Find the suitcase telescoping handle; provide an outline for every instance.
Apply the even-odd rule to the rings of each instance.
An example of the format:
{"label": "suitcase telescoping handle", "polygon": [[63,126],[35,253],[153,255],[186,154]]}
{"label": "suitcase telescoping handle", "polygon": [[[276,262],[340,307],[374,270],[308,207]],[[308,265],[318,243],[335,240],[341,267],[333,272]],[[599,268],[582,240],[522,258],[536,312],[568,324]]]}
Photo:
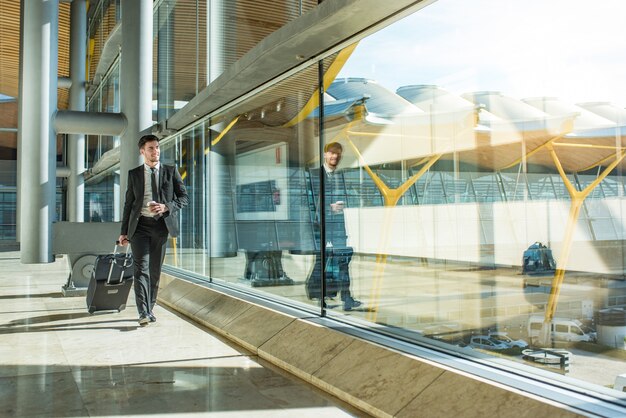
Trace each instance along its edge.
{"label": "suitcase telescoping handle", "polygon": [[[116,241],[115,246],[113,252],[115,254],[120,254],[119,247],[126,247],[125,254],[126,255],[128,255],[130,251],[131,246],[130,245],[130,240],[127,245],[121,245],[119,241]],[[125,257],[124,260],[123,267],[128,267],[133,263],[127,264],[128,257]]]}
{"label": "suitcase telescoping handle", "polygon": [[125,247],[121,245],[119,239],[115,244],[113,252],[113,257],[112,261],[110,265],[109,273],[107,279],[107,284],[112,284],[111,280],[113,271],[113,268],[116,264],[120,269],[120,275],[118,283],[122,283],[125,269],[131,267],[133,262],[132,258],[128,257],[130,249],[130,242],[126,246],[126,250],[123,258],[123,262],[120,264],[117,257],[114,256],[121,253],[118,247]]}

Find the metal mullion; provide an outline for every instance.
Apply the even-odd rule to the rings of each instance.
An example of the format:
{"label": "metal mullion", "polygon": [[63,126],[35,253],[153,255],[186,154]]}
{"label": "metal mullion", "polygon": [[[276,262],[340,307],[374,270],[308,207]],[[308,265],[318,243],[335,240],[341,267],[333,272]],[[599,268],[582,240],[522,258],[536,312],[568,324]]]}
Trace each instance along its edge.
{"label": "metal mullion", "polygon": [[504,180],[500,172],[496,172],[496,178],[500,188],[501,195],[503,199],[503,201],[507,202],[509,200],[508,199],[504,182]]}
{"label": "metal mullion", "polygon": [[320,313],[322,317],[326,317],[325,299],[327,291],[326,286],[326,255],[325,251],[326,245],[326,233],[325,184],[326,178],[324,167],[324,92],[324,74],[323,59],[318,61],[318,72],[319,116],[318,121],[319,139],[318,143],[319,161],[319,182],[320,188],[319,192],[320,224],[320,259],[321,285],[320,308]]}

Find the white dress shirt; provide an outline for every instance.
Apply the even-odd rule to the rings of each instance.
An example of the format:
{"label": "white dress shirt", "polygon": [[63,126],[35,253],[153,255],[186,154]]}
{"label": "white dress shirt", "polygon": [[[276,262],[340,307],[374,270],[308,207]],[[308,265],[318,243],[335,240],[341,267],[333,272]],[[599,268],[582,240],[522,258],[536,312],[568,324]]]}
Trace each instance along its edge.
{"label": "white dress shirt", "polygon": [[[153,200],[152,197],[152,189],[151,178],[152,170],[148,165],[144,164],[144,189],[143,202],[141,214],[143,216],[152,217],[157,216],[151,212],[148,206],[148,203]],[[157,185],[157,191],[158,189],[159,179],[159,175],[160,163],[158,162],[155,166],[155,174]]]}

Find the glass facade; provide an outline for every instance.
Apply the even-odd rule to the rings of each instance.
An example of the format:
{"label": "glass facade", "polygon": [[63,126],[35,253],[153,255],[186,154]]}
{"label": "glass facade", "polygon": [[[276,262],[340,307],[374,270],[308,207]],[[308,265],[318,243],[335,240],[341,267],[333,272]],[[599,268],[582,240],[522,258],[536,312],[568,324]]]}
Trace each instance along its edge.
{"label": "glass facade", "polygon": [[[199,278],[256,293],[320,315],[372,326],[387,334],[480,361],[532,373],[552,371],[555,382],[582,385],[606,394],[620,374],[626,373],[625,205],[624,152],[626,85],[618,75],[626,65],[621,58],[626,51],[619,23],[594,25],[594,36],[604,42],[600,51],[580,34],[580,25],[590,24],[588,16],[572,14],[569,25],[550,25],[561,21],[563,1],[536,3],[441,0],[366,37],[347,40],[353,44],[322,57],[162,141],[162,161],[177,164],[190,194],[190,205],[181,213],[181,235],[172,241],[165,263]],[[166,120],[271,32],[315,6],[317,2],[241,2],[167,1],[155,2],[155,120]],[[116,180],[112,176],[87,191],[112,207]],[[108,88],[98,92],[97,109],[115,109],[116,80],[113,76]],[[608,1],[582,7],[610,20],[616,3]],[[112,220],[113,214],[102,207],[103,220]],[[571,70],[584,62],[585,72]]]}
{"label": "glass facade", "polygon": [[[116,149],[119,145],[119,137],[104,135],[85,135],[85,166],[87,170],[85,177],[84,218],[85,222],[106,222],[119,221],[120,217],[116,209],[115,193],[119,194],[119,175],[115,173],[103,174],[110,165],[111,154],[116,152]],[[116,60],[112,66],[107,72],[98,86],[92,93],[87,102],[87,108],[89,112],[120,113],[119,60]]]}
{"label": "glass facade", "polygon": [[[347,63],[325,92],[325,141],[340,141],[344,149],[342,163],[347,207],[344,211],[349,245],[354,251],[349,267],[353,293],[366,307],[342,313],[339,307],[327,311],[328,315],[353,317],[389,326],[389,332],[423,342],[428,341],[467,356],[485,358],[544,369],[602,387],[610,387],[626,368],[622,357],[626,332],[624,310],[624,220],[623,135],[625,131],[624,86],[617,78],[612,91],[606,90],[605,66],[626,47],[623,42],[612,42],[613,32],[598,26],[596,34],[612,52],[605,56],[584,42],[568,43],[581,38],[573,27],[559,27],[559,33],[538,28],[531,36],[524,29],[529,22],[519,16],[542,16],[540,20],[556,20],[561,11],[553,2],[539,6],[505,2],[501,3],[440,1],[360,41]],[[579,60],[588,60],[588,72],[582,80],[567,74]],[[479,23],[487,18],[497,23],[497,39]],[[610,5],[602,3],[594,13],[607,13]],[[541,61],[557,49],[547,64]],[[489,9],[488,17],[474,11]],[[623,105],[598,103],[607,99]]]}
{"label": "glass facade", "polygon": [[157,111],[157,120],[161,121],[171,116],[252,48],[268,35],[317,5],[317,0],[244,1],[230,2],[223,0],[162,0],[156,3],[154,19],[155,51],[158,65],[155,70]]}
{"label": "glass facade", "polygon": [[[315,251],[313,239],[314,227],[309,201],[312,193],[309,168],[314,166],[319,145],[319,130],[314,119],[306,120],[297,125],[289,125],[317,87],[318,63],[274,85],[263,93],[230,109],[226,112],[215,115],[190,129],[168,140],[162,147],[166,161],[178,164],[190,194],[190,205],[182,214],[182,228],[189,234],[181,233],[176,253],[165,261],[218,281],[244,285],[290,298],[297,280],[304,280]],[[290,278],[283,267],[284,261],[298,270],[294,279]]]}
{"label": "glass facade", "polygon": [[14,241],[16,238],[16,223],[15,214],[16,216],[15,208],[17,203],[16,200],[16,196],[17,196],[15,187],[7,187],[3,186],[0,190],[0,213],[2,217],[0,228],[0,241]]}

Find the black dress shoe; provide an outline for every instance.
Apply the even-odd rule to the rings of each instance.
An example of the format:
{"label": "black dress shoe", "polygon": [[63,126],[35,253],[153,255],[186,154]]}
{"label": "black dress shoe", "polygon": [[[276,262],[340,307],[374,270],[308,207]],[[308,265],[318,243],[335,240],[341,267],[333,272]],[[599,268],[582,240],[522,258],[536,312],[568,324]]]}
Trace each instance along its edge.
{"label": "black dress shoe", "polygon": [[354,308],[360,307],[362,304],[362,302],[351,297],[348,297],[343,303],[343,310],[346,311],[350,311]]}
{"label": "black dress shoe", "polygon": [[149,313],[148,316],[150,322],[156,322],[156,318],[154,314],[153,313]]}
{"label": "black dress shoe", "polygon": [[142,314],[139,318],[138,323],[139,321],[139,325],[143,327],[144,326],[148,325],[150,321],[150,317],[146,314]]}

